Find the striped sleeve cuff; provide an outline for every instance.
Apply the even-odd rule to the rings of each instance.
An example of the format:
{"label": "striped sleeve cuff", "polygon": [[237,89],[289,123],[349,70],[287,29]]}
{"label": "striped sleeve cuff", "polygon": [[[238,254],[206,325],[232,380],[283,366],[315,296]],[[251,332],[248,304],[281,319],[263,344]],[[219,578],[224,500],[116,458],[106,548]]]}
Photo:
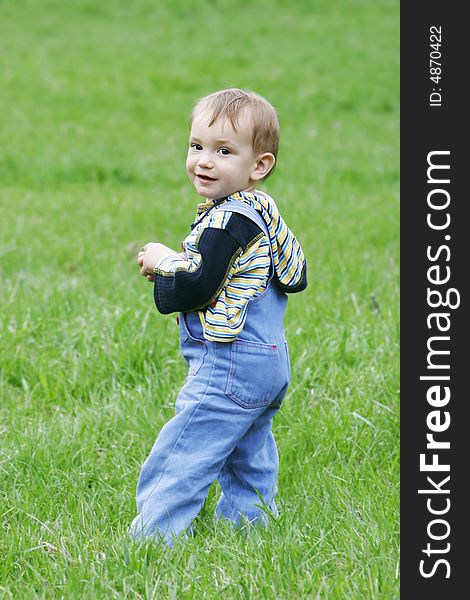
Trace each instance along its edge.
{"label": "striped sleeve cuff", "polygon": [[188,268],[188,261],[183,258],[182,254],[169,254],[164,257],[158,261],[154,267],[154,273],[174,273],[179,268]]}

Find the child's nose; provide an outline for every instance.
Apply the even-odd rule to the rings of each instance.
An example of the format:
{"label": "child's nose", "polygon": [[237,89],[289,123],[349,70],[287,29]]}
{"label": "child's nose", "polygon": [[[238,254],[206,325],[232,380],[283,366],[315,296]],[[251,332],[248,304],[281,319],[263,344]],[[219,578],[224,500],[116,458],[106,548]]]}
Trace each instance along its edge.
{"label": "child's nose", "polygon": [[198,162],[199,166],[206,168],[212,168],[214,165],[214,163],[211,156],[209,152],[204,152],[200,154]]}

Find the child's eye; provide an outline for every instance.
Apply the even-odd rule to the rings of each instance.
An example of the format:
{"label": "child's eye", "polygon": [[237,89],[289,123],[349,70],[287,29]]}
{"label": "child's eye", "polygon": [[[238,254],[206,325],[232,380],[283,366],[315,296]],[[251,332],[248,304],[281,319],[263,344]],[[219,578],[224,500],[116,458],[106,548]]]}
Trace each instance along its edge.
{"label": "child's eye", "polygon": [[199,144],[195,143],[191,143],[190,146],[193,149],[198,150],[202,150],[202,146]]}
{"label": "child's eye", "polygon": [[220,148],[219,151],[222,155],[226,156],[232,153],[230,151],[228,148]]}

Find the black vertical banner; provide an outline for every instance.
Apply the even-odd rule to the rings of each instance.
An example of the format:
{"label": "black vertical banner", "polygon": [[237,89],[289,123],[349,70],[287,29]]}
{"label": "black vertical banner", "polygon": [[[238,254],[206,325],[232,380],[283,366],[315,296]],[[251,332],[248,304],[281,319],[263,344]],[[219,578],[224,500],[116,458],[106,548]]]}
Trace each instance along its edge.
{"label": "black vertical banner", "polygon": [[469,128],[468,110],[463,109],[468,87],[468,68],[464,69],[464,56],[469,56],[462,2],[421,2],[401,3],[401,316],[402,322],[401,337],[401,598],[459,598],[468,596],[467,580],[470,576],[470,566],[466,541],[469,533],[467,508],[470,504],[469,468],[466,463],[470,460],[470,423],[468,417],[469,394],[463,381],[470,370],[468,311],[468,287],[470,256],[470,233],[465,218],[470,201],[465,181],[470,174],[469,152],[465,146]]}

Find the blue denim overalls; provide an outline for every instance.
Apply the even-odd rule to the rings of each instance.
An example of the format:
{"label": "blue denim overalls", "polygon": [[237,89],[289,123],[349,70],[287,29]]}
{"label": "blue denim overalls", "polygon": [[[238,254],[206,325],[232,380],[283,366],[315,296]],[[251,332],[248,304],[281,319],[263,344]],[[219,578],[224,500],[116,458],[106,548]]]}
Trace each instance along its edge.
{"label": "blue denim overalls", "polygon": [[[266,291],[249,302],[244,330],[234,342],[216,342],[205,340],[197,312],[179,313],[180,351],[189,365],[188,376],[176,400],[176,415],[164,425],[140,473],[136,496],[138,513],[131,525],[130,532],[135,537],[162,536],[170,546],[177,535],[190,529],[193,520],[201,509],[211,484],[217,479],[222,489],[215,516],[238,523],[266,523],[267,515],[260,499],[276,514],[275,496],[279,462],[276,444],[272,432],[272,421],[286,393],[290,378],[289,355],[282,324],[288,296],[272,281],[272,272]],[[267,233],[266,224],[256,210],[241,202],[231,201],[214,209],[242,213],[254,221]]]}

